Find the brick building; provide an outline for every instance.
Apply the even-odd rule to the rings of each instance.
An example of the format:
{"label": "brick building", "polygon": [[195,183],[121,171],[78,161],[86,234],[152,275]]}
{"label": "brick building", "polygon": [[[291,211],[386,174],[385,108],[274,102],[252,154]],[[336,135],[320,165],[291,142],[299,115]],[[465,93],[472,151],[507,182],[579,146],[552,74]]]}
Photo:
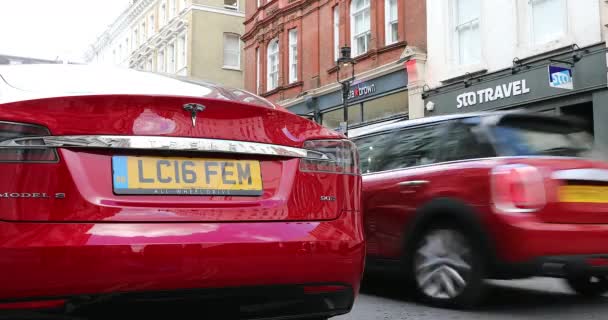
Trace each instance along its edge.
{"label": "brick building", "polygon": [[426,42],[426,8],[424,0],[248,0],[245,19],[245,33],[242,38],[245,43],[245,87],[299,114],[315,115],[325,126],[336,128],[343,119],[341,88],[336,79],[336,60],[340,53],[340,47],[347,45],[352,48],[352,55],[355,59],[356,80],[351,89],[349,100],[349,123],[353,126],[399,116],[417,117],[424,115],[421,95],[424,73]]}

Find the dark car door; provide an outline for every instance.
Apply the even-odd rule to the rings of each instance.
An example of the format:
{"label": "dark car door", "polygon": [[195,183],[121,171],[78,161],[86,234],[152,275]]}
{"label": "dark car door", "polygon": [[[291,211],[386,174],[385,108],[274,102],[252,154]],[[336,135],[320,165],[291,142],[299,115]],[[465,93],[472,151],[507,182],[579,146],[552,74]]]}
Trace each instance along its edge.
{"label": "dark car door", "polygon": [[384,148],[376,156],[376,161],[372,161],[373,165],[363,174],[363,193],[364,209],[368,246],[368,255],[389,259],[399,258],[402,252],[402,236],[406,224],[412,217],[417,207],[424,199],[424,190],[432,183],[426,175],[433,170],[430,165],[436,163],[438,158],[438,148],[446,123],[435,123],[430,125],[408,128],[397,131],[390,137],[389,146]]}

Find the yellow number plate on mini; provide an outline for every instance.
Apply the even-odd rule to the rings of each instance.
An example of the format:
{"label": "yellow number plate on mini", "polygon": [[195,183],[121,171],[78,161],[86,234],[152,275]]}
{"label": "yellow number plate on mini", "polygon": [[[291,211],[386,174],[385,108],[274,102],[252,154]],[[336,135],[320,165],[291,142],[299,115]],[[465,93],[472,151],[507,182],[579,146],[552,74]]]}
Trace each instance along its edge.
{"label": "yellow number plate on mini", "polygon": [[608,203],[608,187],[598,186],[589,186],[572,185],[568,186],[564,186],[560,187],[559,194],[560,202],[577,203]]}
{"label": "yellow number plate on mini", "polygon": [[112,156],[113,189],[115,194],[158,195],[223,195],[246,196],[260,196],[263,191],[260,166],[259,161],[253,160],[211,159],[176,158],[121,156]]}

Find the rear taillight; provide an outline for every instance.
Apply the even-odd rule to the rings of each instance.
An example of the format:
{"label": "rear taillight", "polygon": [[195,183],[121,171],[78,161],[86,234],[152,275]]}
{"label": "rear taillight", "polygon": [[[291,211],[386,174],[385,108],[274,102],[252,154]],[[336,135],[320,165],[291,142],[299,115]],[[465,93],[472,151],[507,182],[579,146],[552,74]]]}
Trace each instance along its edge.
{"label": "rear taillight", "polygon": [[358,157],[356,148],[353,142],[346,140],[311,140],[305,142],[303,148],[310,151],[308,157],[301,159],[300,164],[300,170],[306,172],[322,172],[348,174],[359,174]]}
{"label": "rear taillight", "polygon": [[47,128],[35,125],[10,122],[0,122],[0,162],[53,162],[57,161],[57,155],[55,150],[51,148],[35,147],[27,147],[33,144],[39,146],[45,143],[41,140],[32,140],[22,141],[15,143],[6,143],[10,140],[27,137],[47,136],[51,134]]}
{"label": "rear taillight", "polygon": [[537,211],[546,205],[546,194],[544,178],[538,168],[532,166],[520,164],[505,165],[494,168],[492,172],[492,199],[495,206],[499,211],[506,213],[524,213]]}

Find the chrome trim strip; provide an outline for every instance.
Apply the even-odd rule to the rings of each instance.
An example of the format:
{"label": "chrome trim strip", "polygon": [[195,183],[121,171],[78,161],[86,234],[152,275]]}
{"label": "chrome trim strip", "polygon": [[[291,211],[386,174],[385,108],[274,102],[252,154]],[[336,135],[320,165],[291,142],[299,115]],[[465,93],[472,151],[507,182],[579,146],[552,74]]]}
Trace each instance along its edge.
{"label": "chrome trim strip", "polygon": [[328,160],[328,156],[320,152],[299,148],[269,144],[228,140],[196,138],[154,136],[123,136],[101,135],[74,135],[72,136],[45,136],[16,138],[0,141],[0,148],[21,148],[25,149],[34,148],[92,148],[115,149],[156,150],[167,150],[197,152],[214,152],[259,155],[279,156],[301,158],[311,158],[321,160]]}
{"label": "chrome trim strip", "polygon": [[552,178],[558,180],[572,180],[589,181],[604,182],[608,182],[608,170],[605,169],[590,168],[586,169],[574,169],[557,171],[552,174]]}

